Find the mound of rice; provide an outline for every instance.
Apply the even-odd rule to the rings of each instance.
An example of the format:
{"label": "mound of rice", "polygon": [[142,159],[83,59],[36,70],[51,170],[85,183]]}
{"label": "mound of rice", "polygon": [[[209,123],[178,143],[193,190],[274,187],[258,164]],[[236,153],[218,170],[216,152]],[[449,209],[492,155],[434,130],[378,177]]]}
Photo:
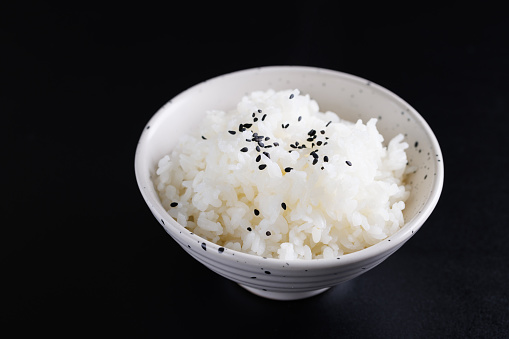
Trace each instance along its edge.
{"label": "mound of rice", "polygon": [[176,221],[201,237],[228,248],[261,256],[285,259],[303,259],[332,258],[364,249],[397,232],[404,224],[402,211],[410,191],[403,181],[407,162],[405,150],[408,146],[400,133],[384,147],[382,135],[377,131],[375,118],[365,124],[360,120],[355,123],[342,120],[332,112],[320,113],[318,103],[296,89],[276,92],[272,90],[254,92],[242,98],[235,109],[230,112],[212,110],[207,113],[196,135],[187,135],[180,139],[178,146],[159,161],[155,185],[163,205]]}

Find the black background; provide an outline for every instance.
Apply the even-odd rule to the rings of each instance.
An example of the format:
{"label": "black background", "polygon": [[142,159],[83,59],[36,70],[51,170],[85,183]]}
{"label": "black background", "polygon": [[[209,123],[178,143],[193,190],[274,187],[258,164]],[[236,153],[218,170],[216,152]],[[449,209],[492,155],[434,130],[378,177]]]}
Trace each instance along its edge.
{"label": "black background", "polygon": [[[341,337],[420,338],[443,337],[509,337],[509,252],[508,171],[509,58],[507,18],[503,9],[460,2],[432,6],[426,2],[399,6],[337,3],[328,5],[313,3],[286,2],[280,7],[270,3],[217,3],[152,6],[145,2],[119,5],[22,3],[0,7],[1,74],[0,111],[2,118],[2,167],[1,306],[2,332],[14,329],[20,337],[29,333],[73,337],[84,335],[125,337],[238,336],[248,333],[270,337],[296,334],[327,338]],[[165,102],[192,85],[221,74],[264,65],[308,65],[338,70],[364,77],[397,93],[421,113],[434,131],[442,147],[446,172],[441,200],[423,228],[393,256],[366,274],[316,297],[299,301],[277,302],[256,297],[197,263],[175,244],[154,219],[139,193],[134,174],[134,151],[145,123]]]}

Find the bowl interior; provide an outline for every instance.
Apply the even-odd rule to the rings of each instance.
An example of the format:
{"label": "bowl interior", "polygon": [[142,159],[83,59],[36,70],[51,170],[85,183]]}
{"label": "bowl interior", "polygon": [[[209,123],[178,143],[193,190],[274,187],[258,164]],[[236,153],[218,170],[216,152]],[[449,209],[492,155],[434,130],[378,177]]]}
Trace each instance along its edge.
{"label": "bowl interior", "polygon": [[298,88],[302,94],[308,94],[318,102],[321,112],[330,111],[337,113],[341,118],[353,121],[360,119],[365,123],[371,118],[378,118],[377,128],[384,137],[386,142],[399,133],[405,134],[405,140],[410,146],[407,150],[409,165],[415,168],[406,181],[412,186],[411,197],[407,201],[404,213],[406,224],[402,231],[414,233],[422,224],[437,203],[443,180],[443,166],[440,148],[432,131],[422,117],[407,103],[391,92],[367,80],[344,73],[316,68],[291,66],[254,68],[252,69],[228,74],[200,83],[176,96],[158,111],[146,125],[137,148],[135,166],[138,183],[146,201],[154,214],[161,215],[165,213],[152,183],[158,161],[175,146],[180,136],[193,130],[200,122],[206,111],[213,109],[228,110],[234,109],[243,95],[256,90],[266,90],[270,88],[277,90]]}

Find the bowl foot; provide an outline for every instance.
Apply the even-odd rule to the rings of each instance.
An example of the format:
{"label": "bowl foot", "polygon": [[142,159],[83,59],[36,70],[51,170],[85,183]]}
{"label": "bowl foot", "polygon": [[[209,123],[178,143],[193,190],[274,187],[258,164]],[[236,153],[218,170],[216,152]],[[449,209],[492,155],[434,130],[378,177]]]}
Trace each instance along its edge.
{"label": "bowl foot", "polygon": [[299,292],[281,292],[267,291],[251,287],[245,285],[239,284],[242,287],[248,291],[258,296],[274,300],[297,300],[311,297],[319,294],[324,292],[330,288],[330,287],[309,291]]}

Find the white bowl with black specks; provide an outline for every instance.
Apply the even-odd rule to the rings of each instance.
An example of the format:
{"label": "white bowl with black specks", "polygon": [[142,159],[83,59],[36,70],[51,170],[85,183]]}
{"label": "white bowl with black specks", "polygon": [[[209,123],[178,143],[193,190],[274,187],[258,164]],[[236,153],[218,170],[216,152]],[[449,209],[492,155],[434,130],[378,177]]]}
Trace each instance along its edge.
{"label": "white bowl with black specks", "polygon": [[[389,90],[359,77],[335,71],[317,68],[294,66],[272,66],[240,71],[220,76],[200,83],[174,97],[153,116],[144,128],[137,147],[135,158],[135,172],[139,188],[150,210],[169,235],[188,253],[211,270],[239,284],[248,290],[263,297],[280,300],[292,300],[306,298],[322,292],[331,287],[356,277],[379,264],[396,251],[419,230],[432,212],[440,198],[444,177],[444,165],[438,141],[428,125],[418,112],[407,103]],[[299,89],[302,94],[308,94],[319,103],[321,111],[331,111],[340,114],[341,118],[353,121],[361,119],[365,122],[372,118],[378,118],[377,128],[387,141],[402,132],[410,146],[407,150],[409,165],[417,168],[406,180],[412,185],[411,192],[404,211],[405,225],[398,232],[377,244],[357,252],[330,259],[298,260],[285,260],[261,257],[224,248],[197,236],[174,220],[163,207],[153,184],[158,161],[176,145],[180,136],[191,131],[198,126],[206,111],[211,109],[232,110],[243,95],[256,90],[269,90]]]}

